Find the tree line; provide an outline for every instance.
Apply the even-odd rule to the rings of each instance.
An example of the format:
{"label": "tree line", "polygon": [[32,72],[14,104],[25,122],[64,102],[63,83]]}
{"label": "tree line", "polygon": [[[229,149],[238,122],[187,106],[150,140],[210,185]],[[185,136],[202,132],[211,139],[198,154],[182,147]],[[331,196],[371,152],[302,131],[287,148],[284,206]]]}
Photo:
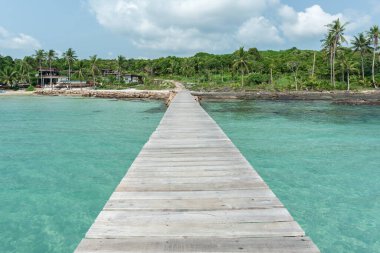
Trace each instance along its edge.
{"label": "tree line", "polygon": [[[36,84],[39,77],[36,69],[44,67],[59,69],[69,80],[73,79],[90,82],[98,86],[105,83],[119,86],[123,84],[122,74],[127,73],[142,74],[147,81],[157,78],[182,80],[197,89],[257,89],[280,90],[312,90],[349,89],[376,88],[380,80],[379,68],[380,62],[380,57],[378,57],[380,31],[377,25],[353,37],[352,41],[347,41],[345,34],[347,23],[343,23],[338,19],[326,26],[326,35],[321,41],[321,50],[302,50],[295,48],[277,51],[270,50],[260,51],[255,48],[251,48],[247,50],[242,47],[234,52],[227,54],[218,55],[201,52],[189,57],[178,57],[172,56],[155,59],[129,59],[121,55],[114,59],[102,59],[95,55],[85,59],[78,59],[77,54],[71,47],[60,56],[53,50],[46,51],[38,50],[31,56],[27,56],[22,59],[13,59],[9,56],[0,56],[0,82],[9,86],[14,87],[21,83]],[[103,69],[113,70],[116,76],[106,78],[101,74]]]}

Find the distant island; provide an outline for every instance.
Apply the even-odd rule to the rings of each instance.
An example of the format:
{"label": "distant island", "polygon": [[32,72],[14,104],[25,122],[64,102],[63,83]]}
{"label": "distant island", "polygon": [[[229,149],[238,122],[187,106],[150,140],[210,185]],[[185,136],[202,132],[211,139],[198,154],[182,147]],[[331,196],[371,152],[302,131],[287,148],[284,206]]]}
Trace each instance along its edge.
{"label": "distant island", "polygon": [[287,91],[312,91],[353,90],[357,91],[375,89],[380,81],[380,59],[378,55],[380,30],[378,26],[373,26],[368,31],[358,34],[349,43],[344,36],[345,25],[339,19],[326,26],[327,32],[325,38],[321,40],[322,50],[303,50],[295,48],[279,51],[260,51],[255,48],[244,49],[243,47],[230,54],[218,55],[200,52],[191,57],[176,57],[172,56],[155,59],[129,59],[121,55],[114,59],[100,59],[95,55],[87,59],[78,59],[76,52],[71,48],[59,56],[54,50],[37,50],[34,55],[25,57],[21,59],[13,59],[9,56],[0,56],[0,89],[16,89],[24,88],[31,91],[37,88],[52,89],[61,89],[88,88],[100,90],[118,90],[132,88],[148,90],[174,89],[173,83],[161,80],[174,80],[181,81],[188,88],[194,91],[220,91],[227,92],[262,91],[280,92]]}

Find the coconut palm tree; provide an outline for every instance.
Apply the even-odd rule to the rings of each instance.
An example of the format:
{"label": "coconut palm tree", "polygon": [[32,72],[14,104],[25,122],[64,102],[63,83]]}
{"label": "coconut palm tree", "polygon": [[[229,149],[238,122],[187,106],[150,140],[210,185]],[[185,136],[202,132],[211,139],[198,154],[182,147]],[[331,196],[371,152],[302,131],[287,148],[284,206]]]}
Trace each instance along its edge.
{"label": "coconut palm tree", "polygon": [[177,61],[173,59],[170,59],[169,62],[169,67],[167,68],[167,72],[170,73],[171,76],[173,76],[178,65]]}
{"label": "coconut palm tree", "polygon": [[316,65],[316,51],[314,51],[313,55],[313,59],[312,72],[311,77],[314,78]]}
{"label": "coconut palm tree", "polygon": [[351,61],[353,60],[348,60],[346,67],[347,75],[347,90],[350,91],[350,74],[355,72],[359,72],[358,68],[357,67],[357,62]]}
{"label": "coconut palm tree", "polygon": [[270,84],[274,90],[275,86],[273,78],[273,70],[276,66],[273,61],[270,61],[268,65],[268,66],[270,70]]}
{"label": "coconut palm tree", "polygon": [[341,63],[343,70],[344,71],[346,72],[347,80],[347,91],[350,91],[350,80],[351,74],[355,73],[359,73],[360,72],[358,68],[357,69],[358,63],[354,61],[348,57],[343,57],[345,58],[341,58]]}
{"label": "coconut palm tree", "polygon": [[7,67],[0,71],[0,81],[5,84],[11,87],[13,87],[17,78],[17,71],[10,67]]}
{"label": "coconut palm tree", "polygon": [[186,78],[193,72],[194,68],[190,59],[188,58],[186,58],[182,63],[181,70],[182,74],[185,74]]}
{"label": "coconut palm tree", "polygon": [[82,89],[82,83],[85,78],[86,74],[86,66],[84,62],[84,61],[79,60],[77,63],[77,75],[80,81],[81,91]]}
{"label": "coconut palm tree", "polygon": [[336,87],[335,80],[335,62],[336,58],[337,50],[341,45],[343,43],[347,42],[344,36],[344,33],[347,23],[342,24],[339,19],[338,19],[327,25],[328,29],[328,34],[325,39],[325,43],[324,44],[328,46],[330,48],[330,52],[331,76],[333,86]]}
{"label": "coconut palm tree", "polygon": [[370,41],[373,47],[373,52],[372,71],[372,79],[373,85],[377,88],[375,77],[375,63],[376,55],[378,48],[379,44],[380,30],[379,26],[375,25],[372,27],[371,27],[368,33],[368,35],[370,39]]}
{"label": "coconut palm tree", "polygon": [[364,33],[360,33],[358,36],[354,36],[354,38],[351,42],[352,46],[353,44],[352,48],[354,51],[355,52],[359,52],[361,57],[361,68],[363,82],[365,78],[364,65],[364,57],[366,53],[370,52],[370,40],[365,37]]}
{"label": "coconut palm tree", "polygon": [[47,55],[47,60],[49,64],[50,78],[50,88],[53,89],[52,80],[52,62],[57,59],[57,53],[53,50],[49,50],[46,55]]}
{"label": "coconut palm tree", "polygon": [[340,68],[342,77],[341,75],[341,81],[344,82],[345,82],[346,66],[347,62],[347,58],[344,52],[343,52],[339,55],[338,60],[338,61]]}
{"label": "coconut palm tree", "polygon": [[244,74],[247,72],[249,72],[249,68],[248,66],[249,62],[248,57],[245,51],[244,52],[244,47],[240,47],[238,51],[235,59],[233,63],[233,67],[235,70],[240,72],[241,76],[241,86],[244,87]]}
{"label": "coconut palm tree", "polygon": [[321,39],[322,45],[322,49],[325,53],[325,55],[329,57],[330,73],[330,79],[332,84],[333,82],[333,57],[334,45],[334,41],[331,33],[328,33],[322,41]]}
{"label": "coconut palm tree", "polygon": [[124,56],[120,55],[119,55],[116,60],[117,69],[118,79],[119,85],[121,81],[121,76],[124,69],[124,67],[126,59]]}
{"label": "coconut palm tree", "polygon": [[77,60],[76,52],[71,48],[69,48],[63,55],[63,57],[68,65],[69,69],[68,74],[70,88],[71,90],[71,67],[73,63]]}
{"label": "coconut palm tree", "polygon": [[97,65],[98,61],[97,55],[95,55],[90,57],[90,70],[93,80],[93,85],[95,89],[96,86],[96,74],[97,74],[99,70]]}
{"label": "coconut palm tree", "polygon": [[32,67],[30,63],[29,62],[30,59],[27,57],[25,57],[19,62],[18,69],[19,74],[20,72],[21,80],[29,83],[30,85],[31,83],[30,74]]}
{"label": "coconut palm tree", "polygon": [[300,65],[300,63],[296,61],[292,61],[292,62],[287,63],[288,68],[293,72],[294,79],[296,87],[296,91],[298,91],[298,73]]}
{"label": "coconut palm tree", "polygon": [[36,50],[34,56],[34,57],[37,62],[39,66],[40,78],[40,82],[42,88],[43,83],[42,70],[42,65],[43,63],[46,59],[46,52],[44,50],[40,49],[41,50]]}

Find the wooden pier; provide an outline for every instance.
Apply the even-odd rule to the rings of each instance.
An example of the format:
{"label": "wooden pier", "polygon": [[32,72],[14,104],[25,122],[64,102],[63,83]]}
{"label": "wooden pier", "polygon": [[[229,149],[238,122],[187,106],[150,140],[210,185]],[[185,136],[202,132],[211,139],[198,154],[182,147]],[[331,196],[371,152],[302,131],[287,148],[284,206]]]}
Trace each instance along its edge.
{"label": "wooden pier", "polygon": [[77,253],[127,253],[202,252],[220,252],[301,253],[318,253],[318,249],[308,237],[267,185],[215,122],[194,99],[188,91],[180,91],[172,102],[160,124],[131,166],[127,174],[116,189],[76,250]]}

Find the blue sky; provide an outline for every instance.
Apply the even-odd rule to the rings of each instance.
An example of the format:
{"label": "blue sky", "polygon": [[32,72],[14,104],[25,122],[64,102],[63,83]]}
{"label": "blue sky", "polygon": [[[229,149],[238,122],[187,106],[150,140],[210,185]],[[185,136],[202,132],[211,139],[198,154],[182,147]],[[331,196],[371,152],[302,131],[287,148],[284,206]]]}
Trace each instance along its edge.
{"label": "blue sky", "polygon": [[338,17],[350,23],[346,33],[349,38],[373,25],[380,23],[380,3],[376,0],[349,1],[337,0],[332,1],[324,0],[319,1],[305,0],[143,0],[37,0],[30,1],[21,0],[0,0],[0,54],[21,57],[32,54],[38,48],[51,49],[61,52],[72,46],[82,59],[95,54],[105,58],[113,58],[120,54],[131,57],[151,58],[170,55],[186,56],[201,51],[220,53],[230,52],[241,46],[263,49],[284,49],[296,46],[300,48],[318,49],[325,30],[325,25]]}

